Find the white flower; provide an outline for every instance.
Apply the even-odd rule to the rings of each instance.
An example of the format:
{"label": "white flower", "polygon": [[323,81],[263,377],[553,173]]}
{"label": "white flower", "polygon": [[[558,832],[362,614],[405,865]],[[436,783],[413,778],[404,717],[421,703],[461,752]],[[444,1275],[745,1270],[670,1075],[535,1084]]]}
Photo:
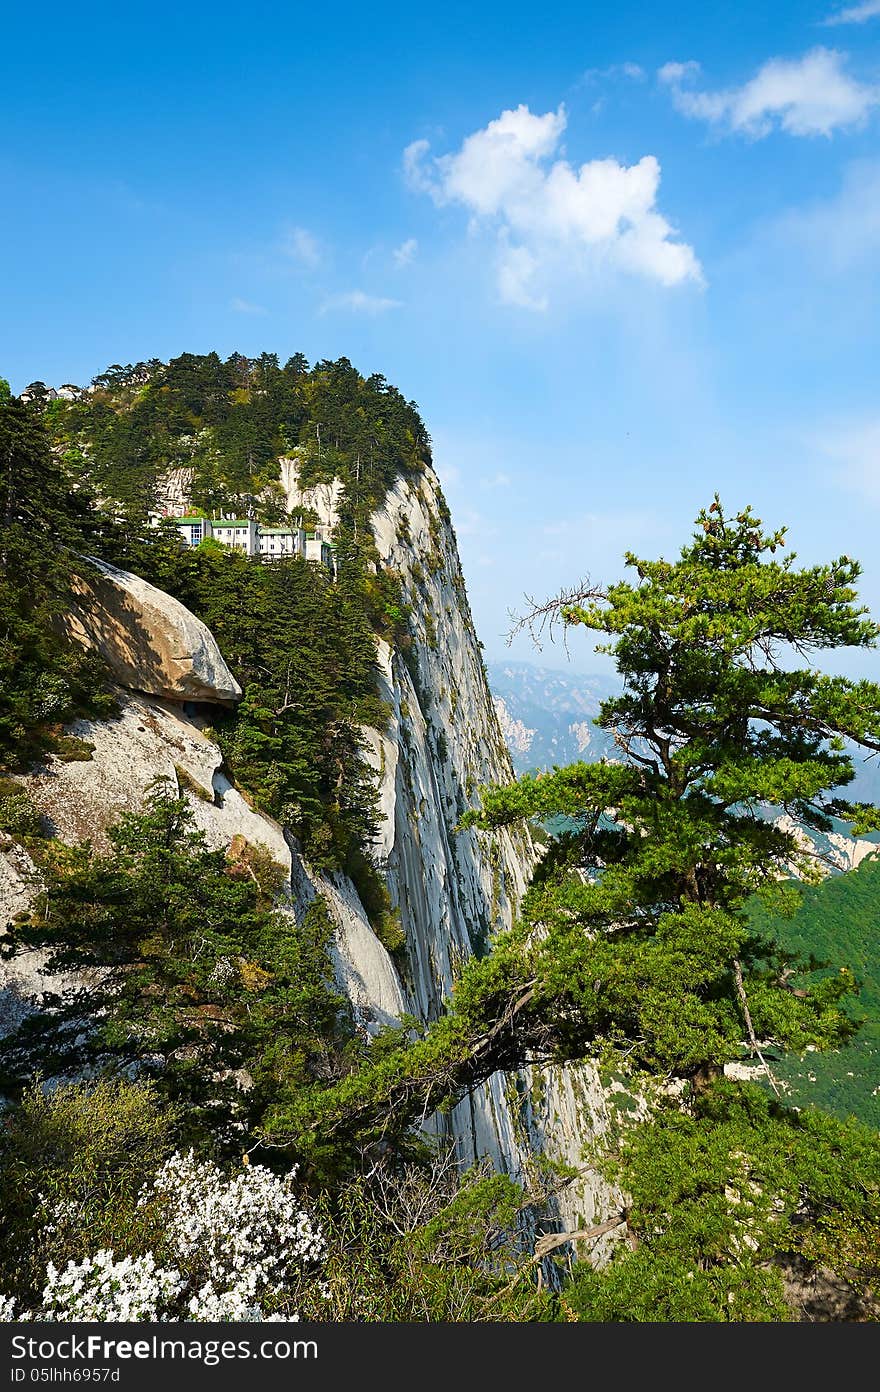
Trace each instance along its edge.
{"label": "white flower", "polygon": [[[117,1260],[112,1250],[104,1249],[78,1263],[70,1260],[63,1272],[49,1261],[40,1310],[18,1314],[17,1320],[96,1322],[127,1322],[187,1319],[200,1322],[282,1320],[297,1319],[297,1315],[263,1314],[263,1303],[283,1297],[297,1275],[320,1266],[327,1241],[308,1213],[299,1207],[292,1188],[295,1169],[281,1179],[263,1166],[253,1165],[228,1178],[210,1161],[198,1161],[192,1151],[172,1156],[141,1195],[140,1205],[157,1206],[165,1227],[163,1246],[174,1265],[160,1268],[152,1251],[140,1256],[122,1255]],[[39,1195],[46,1233],[76,1216],[76,1206],[63,1200],[51,1203]],[[14,1299],[0,1295],[0,1323],[16,1320]]]}
{"label": "white flower", "polygon": [[198,1161],[192,1152],[174,1155],[163,1167],[141,1201],[159,1201],[166,1210],[166,1236],[176,1261],[199,1282],[198,1295],[190,1298],[189,1309],[195,1319],[244,1319],[243,1311],[257,1309],[257,1300],[282,1290],[301,1269],[319,1264],[325,1252],[325,1239],[308,1214],[298,1206],[291,1185],[295,1170],[281,1179],[259,1164],[247,1167],[228,1180],[212,1162]]}
{"label": "white flower", "polygon": [[157,1321],[167,1317],[171,1304],[185,1284],[179,1271],[158,1267],[152,1251],[138,1258],[125,1257],[116,1262],[112,1250],[101,1249],[94,1256],[77,1263],[71,1260],[63,1273],[52,1264],[48,1264],[41,1308],[37,1315],[39,1320],[86,1322],[114,1322]]}

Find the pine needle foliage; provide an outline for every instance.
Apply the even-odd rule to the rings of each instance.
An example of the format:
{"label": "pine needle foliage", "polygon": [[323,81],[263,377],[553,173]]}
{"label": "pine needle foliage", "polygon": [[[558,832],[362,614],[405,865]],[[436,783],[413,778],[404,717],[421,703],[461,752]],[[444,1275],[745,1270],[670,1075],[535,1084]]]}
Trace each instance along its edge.
{"label": "pine needle foliage", "polygon": [[195,1137],[214,1131],[217,1143],[240,1146],[269,1106],[296,1094],[316,1077],[333,1077],[350,1067],[356,1052],[350,1008],[336,988],[328,955],[332,924],[319,899],[299,921],[290,910],[277,909],[282,872],[264,849],[243,845],[226,852],[209,849],[188,802],[169,781],[158,780],[140,813],[124,815],[109,833],[112,849],[103,855],[87,843],[71,848],[47,842],[42,868],[43,887],[30,916],[12,925],[3,946],[6,954],[37,947],[46,952],[47,989],[40,1009],[0,1043],[3,1087],[14,1090],[42,1070],[47,1076],[135,1075],[153,1080],[161,1096],[186,1106],[186,1125]]}
{"label": "pine needle foliage", "polygon": [[875,646],[880,630],[857,602],[858,563],[846,556],[821,566],[797,568],[783,530],[767,532],[749,509],[728,517],[717,498],[697,517],[695,534],[674,562],[625,556],[636,578],[603,590],[588,584],[560,605],[563,622],[597,632],[623,678],[623,694],[603,703],[597,723],[616,738],[620,761],[574,765],[483,792],[482,807],[465,815],[464,824],[491,828],[563,814],[576,829],[551,846],[536,874],[515,929],[497,940],[489,958],[464,966],[445,1015],[416,1040],[403,1036],[376,1064],[272,1123],[350,1136],[383,1134],[501,1070],[530,1062],[604,1059],[700,1087],[732,1059],[761,1059],[769,1049],[827,1048],[848,1038],[855,1026],[844,1005],[855,984],[850,968],[806,975],[806,986],[794,991],[792,955],[750,922],[745,907],[754,894],[773,895],[784,877],[817,878],[816,860],[800,839],[763,815],[770,802],[805,824],[826,828],[833,813],[862,830],[880,825],[878,809],[846,803],[837,793],[853,776],[843,738],[868,749],[880,748],[880,687],[825,675],[804,662],[823,650]]}

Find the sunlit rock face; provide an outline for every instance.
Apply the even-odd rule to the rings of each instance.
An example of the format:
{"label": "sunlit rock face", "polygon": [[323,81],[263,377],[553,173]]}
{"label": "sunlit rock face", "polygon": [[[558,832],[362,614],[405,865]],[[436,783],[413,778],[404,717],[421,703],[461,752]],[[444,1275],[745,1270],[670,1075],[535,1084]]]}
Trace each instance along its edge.
{"label": "sunlit rock face", "polygon": [[135,574],[93,559],[88,570],[73,579],[74,602],[62,622],[70,636],[82,645],[97,651],[121,686],[172,700],[229,703],[240,700],[242,690],[230,671],[210,630],[181,603]]}
{"label": "sunlit rock face", "polygon": [[[387,952],[374,934],[353,885],[344,875],[325,876],[313,870],[300,856],[295,842],[269,817],[251,807],[222,771],[222,752],[179,704],[118,690],[119,717],[110,721],[77,720],[68,729],[90,748],[88,758],[67,762],[50,757],[44,769],[19,780],[52,831],[70,845],[89,839],[99,852],[111,848],[106,832],[125,812],[139,812],[150,787],[163,778],[187,795],[197,824],[212,847],[228,850],[238,838],[265,849],[284,871],[288,888],[279,906],[282,912],[302,914],[316,894],[322,895],[334,926],[333,956],[339,979],[367,1031],[396,1020],[404,1009],[405,995]],[[45,989],[57,987],[57,980],[41,975],[45,954],[26,954],[3,965],[0,977],[0,1030],[10,1027]],[[0,923],[6,925],[39,894],[39,877],[23,850],[11,843],[0,849]]]}
{"label": "sunlit rock face", "polygon": [[[405,935],[406,949],[393,960],[373,931],[353,884],[343,874],[318,874],[282,827],[250,806],[223,771],[222,754],[185,701],[234,699],[240,694],[207,628],[195,642],[197,620],[177,603],[134,576],[104,566],[81,593],[79,613],[85,639],[115,656],[121,714],[114,721],[76,721],[69,730],[93,747],[90,759],[69,763],[51,758],[45,769],[24,779],[32,799],[62,840],[106,846],[106,831],[124,811],[139,810],[148,787],[158,777],[177,780],[211,846],[229,848],[238,837],[266,848],[286,874],[282,911],[301,916],[315,895],[322,895],[334,926],[333,953],[336,974],[366,1035],[408,1014],[430,1021],[441,1012],[463,964],[513,923],[537,856],[527,830],[515,827],[486,832],[456,829],[462,813],[478,801],[481,786],[511,780],[512,770],[469,609],[455,538],[437,478],[431,470],[397,482],[372,520],[379,565],[399,573],[411,615],[411,644],[404,653],[379,644],[382,696],[390,715],[386,729],[362,731],[379,786],[380,826],[373,854],[382,868]],[[584,1149],[608,1123],[610,1103],[593,1068],[528,1068],[514,1075],[497,1075],[471,1093],[448,1115],[426,1119],[426,1126],[454,1141],[465,1164],[484,1157],[527,1184],[537,1177],[538,1156],[565,1161],[579,1172],[553,1199],[552,1225],[591,1224],[608,1216],[620,1202],[584,1161]],[[327,526],[336,523],[340,491],[332,484],[299,490],[295,460],[283,461],[282,481],[289,507],[309,507]],[[47,984],[34,960],[25,978],[9,983],[12,1013]],[[30,890],[17,879],[2,921]],[[147,652],[129,634],[143,630]]]}
{"label": "sunlit rock face", "polygon": [[[391,896],[400,909],[408,947],[407,991],[412,1012],[430,1020],[442,1007],[462,963],[513,923],[537,858],[528,831],[514,827],[487,832],[455,830],[460,814],[478,800],[481,786],[510,781],[513,772],[471,616],[452,525],[436,475],[428,469],[416,480],[399,479],[372,520],[380,562],[400,574],[412,616],[412,648],[404,655],[380,649],[385,698],[394,713],[381,747],[374,742],[374,759],[381,776],[383,821],[382,844]],[[535,1177],[537,1156],[565,1162],[579,1173],[554,1199],[557,1220],[564,1225],[599,1222],[621,1202],[584,1159],[584,1150],[607,1125],[613,1104],[593,1067],[530,1068],[514,1075],[496,1075],[457,1106],[446,1123],[466,1161],[488,1154],[496,1165],[528,1183]],[[615,1232],[599,1243],[598,1255],[620,1238]]]}

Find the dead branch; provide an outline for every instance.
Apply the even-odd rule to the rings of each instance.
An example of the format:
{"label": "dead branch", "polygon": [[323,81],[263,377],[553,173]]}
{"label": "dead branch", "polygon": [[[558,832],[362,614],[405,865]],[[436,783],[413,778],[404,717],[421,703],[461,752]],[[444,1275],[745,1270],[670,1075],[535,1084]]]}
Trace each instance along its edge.
{"label": "dead branch", "polygon": [[559,623],[563,623],[563,644],[567,653],[566,635],[567,625],[562,612],[567,608],[607,599],[607,592],[595,585],[587,577],[574,587],[564,589],[552,598],[540,603],[529,595],[523,595],[527,608],[522,616],[514,611],[508,611],[511,626],[506,637],[508,647],[519,633],[526,630],[534,646],[541,652],[544,638],[554,641],[554,628]]}
{"label": "dead branch", "polygon": [[506,1287],[496,1292],[487,1302],[487,1308],[495,1304],[498,1300],[511,1293],[526,1271],[533,1266],[538,1266],[538,1289],[542,1289],[543,1283],[541,1264],[545,1256],[557,1248],[571,1242],[596,1240],[600,1237],[626,1223],[626,1215],[622,1213],[593,1228],[571,1232],[546,1234],[536,1240],[534,1255],[518,1267],[513,1277]]}
{"label": "dead branch", "polygon": [[530,1260],[531,1264],[536,1264],[551,1252],[569,1243],[584,1241],[592,1241],[621,1226],[627,1221],[623,1213],[601,1224],[588,1229],[545,1234],[536,1240],[534,1254]]}
{"label": "dead branch", "polygon": [[738,958],[733,961],[734,975],[738,997],[742,1008],[750,1045],[753,1053],[757,1055],[764,1069],[772,1088],[777,1097],[781,1095],[773,1074],[762,1053],[756,1037],[744,988],[741,964]]}

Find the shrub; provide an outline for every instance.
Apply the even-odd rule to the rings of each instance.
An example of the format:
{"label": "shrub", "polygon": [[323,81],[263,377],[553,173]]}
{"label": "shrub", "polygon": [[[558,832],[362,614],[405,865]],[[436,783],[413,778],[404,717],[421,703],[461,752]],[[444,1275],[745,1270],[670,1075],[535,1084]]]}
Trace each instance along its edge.
{"label": "shrub", "polygon": [[3,780],[0,784],[0,830],[17,837],[36,836],[41,835],[43,827],[41,814],[31,801],[26,792],[10,780]]}
{"label": "shrub", "polygon": [[101,1080],[62,1084],[49,1091],[34,1082],[18,1105],[4,1113],[0,1145],[0,1268],[3,1286],[17,1296],[32,1299],[42,1280],[46,1261],[61,1263],[92,1254],[111,1242],[138,1245],[144,1235],[146,1215],[138,1206],[138,1196],[145,1176],[155,1172],[171,1150],[178,1117],[174,1109],[161,1104],[152,1083]]}
{"label": "shrub", "polygon": [[[321,1230],[299,1203],[293,1189],[295,1169],[281,1178],[263,1166],[247,1164],[228,1177],[209,1159],[198,1159],[193,1151],[172,1154],[156,1169],[155,1127],[142,1125],[150,1091],[146,1085],[124,1084],[116,1089],[125,1113],[138,1115],[141,1124],[108,1127],[104,1107],[110,1095],[106,1083],[89,1090],[80,1085],[61,1089],[60,1106],[49,1098],[41,1111],[29,1098],[28,1115],[37,1115],[42,1136],[64,1179],[49,1192],[38,1190],[31,1218],[33,1256],[27,1278],[6,1268],[16,1294],[0,1296],[0,1320],[106,1321],[161,1320],[219,1321],[264,1319],[264,1308],[295,1318],[290,1302],[294,1284],[316,1274],[323,1259],[325,1242]],[[133,1184],[133,1166],[123,1163],[118,1148],[123,1133],[131,1136],[140,1161],[148,1166]],[[108,1141],[111,1170],[96,1161],[101,1137]],[[86,1116],[98,1119],[98,1136],[94,1141],[83,1131]],[[87,1177],[94,1179],[96,1193],[86,1192]],[[52,1139],[61,1142],[53,1157]]]}

